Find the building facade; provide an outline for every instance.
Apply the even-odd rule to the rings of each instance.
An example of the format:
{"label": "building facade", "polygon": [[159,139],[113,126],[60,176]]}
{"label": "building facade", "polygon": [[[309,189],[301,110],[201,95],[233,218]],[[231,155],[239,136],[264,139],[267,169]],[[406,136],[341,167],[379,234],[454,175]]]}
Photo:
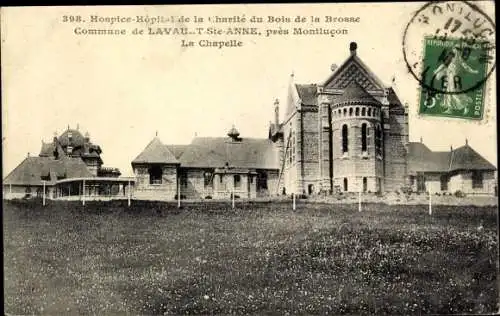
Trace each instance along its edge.
{"label": "building facade", "polygon": [[123,197],[132,193],[131,189],[134,179],[119,178],[121,174],[118,168],[104,168],[101,156],[102,151],[100,146],[92,143],[87,132],[84,137],[78,129],[73,129],[69,127],[59,136],[55,134],[52,142],[46,143],[42,141],[42,146],[38,156],[28,156],[3,180],[3,198],[7,199],[44,197],[50,199],[94,199]]}
{"label": "building facade", "polygon": [[332,68],[332,74],[320,84],[296,84],[291,75],[283,120],[281,116],[279,99],[274,102],[274,120],[270,122],[267,139],[242,138],[234,127],[228,132],[227,137],[213,138],[195,138],[190,145],[165,145],[156,137],[132,163],[137,183],[135,190],[136,197],[148,199],[202,198],[228,198],[233,194],[243,198],[297,194],[314,195],[341,192],[353,192],[426,191],[454,193],[460,191],[466,194],[494,194],[496,188],[495,167],[467,145],[447,153],[434,152],[421,143],[409,142],[408,107],[401,102],[393,88],[385,85],[377,77],[357,55],[357,43],[350,43],[348,59],[338,67]]}
{"label": "building facade", "polygon": [[402,104],[393,89],[384,85],[356,54],[357,43],[350,43],[350,55],[346,61],[337,68],[332,69],[332,74],[321,84],[295,84],[291,75],[285,115],[283,121],[279,122],[279,104],[275,101],[275,121],[271,125],[269,131],[270,137],[277,146],[282,148],[280,176],[281,180],[279,184],[283,191],[300,194],[330,193],[340,191],[353,191],[378,192],[395,190],[405,185],[407,179],[408,131],[408,116],[407,107]]}
{"label": "building facade", "polygon": [[278,152],[272,141],[266,139],[248,138],[242,137],[234,126],[228,133],[226,137],[197,137],[188,145],[165,145],[156,136],[132,162],[132,167],[135,175],[136,185],[134,191],[134,198],[142,199],[171,200],[179,198],[196,199],[210,199],[229,198],[233,195],[237,198],[255,198],[273,195],[278,181]]}

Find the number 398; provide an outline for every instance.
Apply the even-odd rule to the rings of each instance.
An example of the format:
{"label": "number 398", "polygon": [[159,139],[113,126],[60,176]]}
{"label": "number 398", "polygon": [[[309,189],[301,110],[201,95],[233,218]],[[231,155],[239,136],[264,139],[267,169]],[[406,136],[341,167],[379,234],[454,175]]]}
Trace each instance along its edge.
{"label": "number 398", "polygon": [[82,22],[82,17],[80,16],[70,16],[64,15],[63,17],[63,21],[64,23],[71,22],[69,23],[78,22]]}

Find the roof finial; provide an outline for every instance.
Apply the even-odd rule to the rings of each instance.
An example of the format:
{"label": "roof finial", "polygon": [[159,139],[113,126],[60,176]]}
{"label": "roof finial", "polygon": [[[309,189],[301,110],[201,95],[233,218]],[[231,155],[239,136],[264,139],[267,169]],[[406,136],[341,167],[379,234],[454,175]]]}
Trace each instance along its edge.
{"label": "roof finial", "polygon": [[453,152],[453,147],[454,146],[450,145],[450,151]]}
{"label": "roof finial", "polygon": [[30,152],[28,152],[27,155],[27,157],[30,157]]}
{"label": "roof finial", "polygon": [[290,76],[293,77],[294,77],[294,71],[293,69]]}
{"label": "roof finial", "polygon": [[420,143],[423,143],[423,139],[424,138],[420,137]]}
{"label": "roof finial", "polygon": [[466,137],[465,141],[465,145],[468,146],[468,139]]}
{"label": "roof finial", "polygon": [[155,135],[157,138],[158,136],[158,130],[156,130]]}
{"label": "roof finial", "polygon": [[70,125],[68,123],[67,130],[71,129],[70,128]]}
{"label": "roof finial", "polygon": [[351,42],[349,47],[351,55],[353,56],[357,54],[356,53],[357,47],[358,47],[356,42]]}

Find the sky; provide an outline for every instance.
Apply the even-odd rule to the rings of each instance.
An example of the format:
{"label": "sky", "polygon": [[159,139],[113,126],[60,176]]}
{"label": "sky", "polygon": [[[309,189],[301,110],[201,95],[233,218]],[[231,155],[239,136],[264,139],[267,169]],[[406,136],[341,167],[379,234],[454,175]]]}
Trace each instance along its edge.
{"label": "sky", "polygon": [[[487,117],[481,123],[457,119],[420,117],[417,113],[418,84],[406,69],[402,51],[403,31],[411,17],[424,3],[407,3],[284,5],[168,6],[90,7],[46,7],[2,8],[2,129],[3,173],[4,177],[28,155],[38,155],[42,141],[49,142],[56,131],[59,135],[70,126],[90,133],[91,141],[102,147],[104,166],[120,168],[124,177],[132,173],[130,163],[156,135],[166,144],[188,144],[194,136],[224,136],[234,123],[242,137],[267,137],[269,121],[273,119],[273,103],[276,98],[281,100],[283,114],[290,75],[293,71],[295,83],[321,83],[331,74],[331,64],[341,65],[349,56],[349,42],[358,42],[357,54],[386,85],[391,84],[402,101],[409,104],[410,141],[422,141],[434,150],[447,150],[464,145],[466,137],[470,145],[496,166],[496,74],[492,75],[487,86]],[[216,16],[252,15],[269,16],[345,16],[360,17],[360,22],[340,25],[324,23],[317,26],[333,28],[343,26],[349,34],[336,36],[283,36],[243,38],[244,46],[233,48],[181,48],[180,37],[158,36],[81,36],[73,34],[74,24],[62,22],[62,15],[81,15],[118,16],[157,15]],[[89,23],[80,25],[85,28],[104,28],[110,25]],[[480,3],[484,11],[494,13],[493,3]],[[262,28],[287,28],[282,24],[264,24]],[[112,25],[130,30],[137,25]],[[195,42],[202,38],[191,36]]]}

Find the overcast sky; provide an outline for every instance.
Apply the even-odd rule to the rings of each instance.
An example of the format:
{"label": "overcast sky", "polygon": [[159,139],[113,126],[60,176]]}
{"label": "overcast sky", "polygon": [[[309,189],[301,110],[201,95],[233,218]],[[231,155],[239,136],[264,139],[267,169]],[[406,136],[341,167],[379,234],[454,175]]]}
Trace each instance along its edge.
{"label": "overcast sky", "polygon": [[[37,156],[42,140],[51,142],[54,132],[61,134],[68,126],[89,132],[92,141],[102,147],[105,166],[119,167],[125,176],[131,173],[130,163],[157,133],[164,143],[188,144],[194,136],[224,136],[233,123],[244,137],[267,137],[268,122],[273,118],[273,100],[278,97],[284,104],[290,72],[294,71],[296,83],[319,83],[329,77],[331,64],[340,65],[349,55],[349,41],[358,42],[358,56],[388,85],[395,76],[394,88],[401,100],[410,106],[410,141],[422,139],[433,150],[445,150],[463,145],[467,137],[470,145],[496,165],[496,106],[495,74],[490,78],[487,121],[472,122],[456,119],[438,119],[422,118],[417,115],[418,83],[407,73],[402,52],[403,30],[412,15],[423,3],[374,4],[290,5],[251,5],[216,7],[200,7],[183,6],[101,8],[97,7],[45,8],[2,8],[2,97],[3,169],[4,177],[30,153]],[[60,23],[62,14],[79,14],[86,16],[90,14],[131,16],[142,15],[227,15],[242,14],[249,15],[360,16],[361,23],[344,25],[350,31],[347,36],[331,37],[327,36],[255,38],[244,40],[244,47],[223,49],[207,48],[180,48],[180,38],[141,36],[77,36],[72,32],[74,25]],[[493,13],[492,4],[484,9]],[[322,24],[333,28],[339,25]]]}

